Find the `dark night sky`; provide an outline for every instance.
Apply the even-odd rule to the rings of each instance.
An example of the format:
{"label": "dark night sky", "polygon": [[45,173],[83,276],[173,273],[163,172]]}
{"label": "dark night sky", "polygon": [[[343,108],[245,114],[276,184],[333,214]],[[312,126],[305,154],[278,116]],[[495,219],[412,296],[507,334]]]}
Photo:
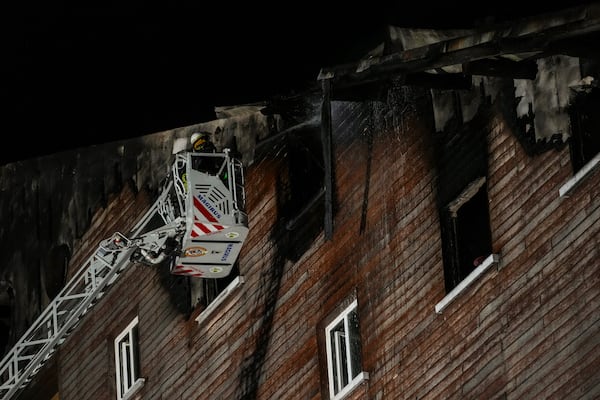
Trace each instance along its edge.
{"label": "dark night sky", "polygon": [[[10,144],[1,146],[0,163],[5,163],[52,153],[57,151],[134,137],[214,119],[213,107],[261,101],[274,94],[286,94],[315,82],[320,68],[354,60],[376,42],[377,34],[388,24],[419,28],[471,27],[486,16],[502,20],[563,8],[546,4],[541,6],[531,2],[504,1],[484,6],[444,1],[404,3],[377,2],[319,2],[311,0],[275,6],[221,2],[209,7],[202,2],[170,2],[164,7],[138,1],[124,5],[119,2],[19,2],[18,8],[2,14],[3,44],[2,79],[4,140]],[[590,2],[578,1],[570,5]]]}

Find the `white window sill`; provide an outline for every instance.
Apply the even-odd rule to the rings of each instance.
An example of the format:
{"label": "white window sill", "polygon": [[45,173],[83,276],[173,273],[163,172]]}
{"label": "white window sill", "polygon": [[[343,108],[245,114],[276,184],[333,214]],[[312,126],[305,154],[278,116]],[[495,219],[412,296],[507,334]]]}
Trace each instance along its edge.
{"label": "white window sill", "polygon": [[206,308],[200,314],[196,319],[196,322],[199,323],[203,322],[213,311],[217,309],[222,302],[233,292],[244,283],[244,276],[237,276]]}
{"label": "white window sill", "polygon": [[569,197],[572,191],[589,175],[600,165],[600,153],[599,153],[587,163],[571,178],[563,185],[560,187],[559,192],[560,197]]}
{"label": "white window sill", "polygon": [[145,383],[145,379],[143,378],[138,378],[135,382],[124,395],[121,400],[127,400],[132,399],[135,394],[139,390],[143,387]]}
{"label": "white window sill", "polygon": [[499,259],[499,254],[490,254],[487,258],[453,289],[438,303],[435,306],[436,313],[440,313],[457,297],[464,291],[475,281],[488,270],[490,266],[498,263]]}
{"label": "white window sill", "polygon": [[339,392],[330,399],[333,400],[340,400],[347,396],[351,392],[358,386],[365,381],[369,379],[369,373],[362,371],[347,385]]}

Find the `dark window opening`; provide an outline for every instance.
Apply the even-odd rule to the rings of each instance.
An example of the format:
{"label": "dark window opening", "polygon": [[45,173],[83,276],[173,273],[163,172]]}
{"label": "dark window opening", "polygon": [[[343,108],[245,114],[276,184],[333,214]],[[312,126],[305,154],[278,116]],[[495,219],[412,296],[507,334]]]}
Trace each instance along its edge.
{"label": "dark window opening", "polygon": [[437,191],[441,233],[445,288],[447,292],[451,291],[475,269],[492,251],[491,233],[486,180],[488,165],[487,131],[489,132],[489,115],[483,107],[471,120],[461,125],[446,126],[443,132],[436,132]]}
{"label": "dark window opening", "polygon": [[447,207],[445,244],[444,248],[445,280],[446,288],[448,292],[454,288],[474,270],[492,252],[488,202],[485,180],[479,178],[463,192],[465,196],[460,196]]}
{"label": "dark window opening", "polygon": [[569,109],[571,124],[570,150],[571,160],[574,172],[576,172],[600,152],[600,112],[600,88],[591,88],[588,90],[577,93],[574,98]]}
{"label": "dark window opening", "polygon": [[139,329],[137,324],[132,330],[132,345],[131,343],[133,353],[132,358],[132,363],[131,367],[133,371],[135,378],[139,378],[140,374],[140,363],[139,344],[138,346],[139,340]]}
{"label": "dark window opening", "polygon": [[290,132],[287,136],[288,142],[290,191],[287,206],[287,212],[291,218],[298,216],[303,211],[307,204],[311,204],[312,199],[322,191],[323,186],[324,170],[322,156],[322,149],[319,131],[315,129],[299,129],[295,132]]}
{"label": "dark window opening", "polygon": [[298,260],[301,255],[305,253],[310,245],[323,229],[325,212],[324,167],[320,131],[312,126],[296,128],[287,133],[287,141],[286,145],[288,166],[287,167],[287,177],[282,172],[278,192],[278,214],[285,223],[285,228],[289,231],[293,231],[293,236],[297,239],[290,242],[291,245],[286,256],[293,260]]}

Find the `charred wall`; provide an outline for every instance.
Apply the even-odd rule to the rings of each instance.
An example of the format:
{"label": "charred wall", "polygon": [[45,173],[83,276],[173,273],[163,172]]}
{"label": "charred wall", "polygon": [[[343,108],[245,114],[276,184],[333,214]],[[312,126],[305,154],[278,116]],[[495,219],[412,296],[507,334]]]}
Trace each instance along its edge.
{"label": "charred wall", "polygon": [[[113,218],[120,218],[124,215],[117,210],[114,216],[106,215],[97,223],[93,222],[96,214],[104,212],[117,202],[122,190],[129,188],[135,193],[145,191],[152,197],[156,195],[171,166],[173,152],[189,147],[189,138],[195,130],[209,131],[219,150],[228,147],[242,158],[247,165],[252,163],[255,143],[268,135],[271,129],[278,129],[281,123],[276,116],[266,117],[259,112],[263,105],[249,105],[241,107],[223,107],[216,110],[219,116],[216,120],[166,131],[129,140],[113,142],[21,161],[3,166],[0,170],[0,220],[2,224],[0,236],[0,348],[2,352],[8,351],[61,289],[75,271],[92,253],[98,241],[87,242],[86,235],[110,237],[114,232],[111,225]],[[181,299],[178,293],[173,295],[173,301],[179,304],[183,313],[189,313],[189,283],[167,275],[163,279],[165,287],[172,287],[173,294],[188,289],[188,295]],[[130,214],[140,212],[124,204],[119,205],[128,209]],[[124,233],[133,225],[123,224]],[[81,247],[87,248],[87,253],[81,253]]]}
{"label": "charred wall", "polygon": [[[133,141],[129,143],[117,143],[23,161],[5,166],[1,169],[2,191],[0,198],[0,217],[4,226],[0,234],[0,268],[1,278],[12,291],[11,320],[6,329],[8,346],[12,345],[31,324],[41,311],[63,286],[67,278],[67,269],[73,250],[89,227],[93,216],[97,210],[107,207],[111,197],[127,184],[139,190],[134,180],[143,169],[154,160],[161,166],[166,162],[148,150],[142,151],[142,143]],[[149,189],[156,185],[150,180],[146,180]],[[147,157],[147,161],[138,158],[135,153]]]}
{"label": "charred wall", "polygon": [[271,141],[267,151],[258,152],[247,170],[246,189],[250,232],[238,262],[244,283],[199,324],[176,309],[156,270],[136,265],[128,269],[71,336],[59,353],[61,399],[114,399],[114,369],[111,348],[115,336],[137,314],[140,320],[141,369],[146,381],[138,396],[144,399],[309,399],[327,397],[327,376],[323,328],[350,299],[357,298],[363,366],[370,377],[346,398],[351,399],[421,398],[468,399],[493,398],[593,398],[600,386],[598,346],[598,288],[600,224],[600,176],[596,171],[568,198],[559,197],[558,190],[573,174],[568,149],[551,150],[531,158],[514,134],[513,92],[502,87],[497,97],[472,117],[473,127],[483,139],[485,156],[492,252],[502,255],[497,268],[491,268],[438,314],[434,306],[446,296],[438,188],[440,175],[432,102],[427,91],[391,85],[387,95],[377,101],[333,101],[332,106],[332,159],[334,163],[335,209],[332,240],[325,240],[321,225],[307,216],[305,230],[288,230],[288,223],[300,209],[291,194],[296,181],[292,173],[298,155],[289,146],[298,145],[296,138],[287,141],[285,132]]}

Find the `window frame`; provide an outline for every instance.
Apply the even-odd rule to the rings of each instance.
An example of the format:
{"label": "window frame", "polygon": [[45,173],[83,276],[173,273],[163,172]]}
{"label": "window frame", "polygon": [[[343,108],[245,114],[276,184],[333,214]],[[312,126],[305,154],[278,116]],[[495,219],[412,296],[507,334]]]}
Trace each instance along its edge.
{"label": "window frame", "polygon": [[221,278],[196,278],[200,288],[198,289],[200,297],[194,306],[200,305],[203,309],[203,311],[207,310],[215,302],[220,298],[223,293],[227,293],[230,289],[233,282],[239,281],[240,274],[239,271],[239,259],[233,265],[229,275]]}
{"label": "window frame", "polygon": [[136,316],[120,334],[115,337],[114,344],[115,374],[115,379],[117,400],[127,400],[144,385],[145,379],[140,376],[139,347],[139,335],[138,328],[140,319]]}
{"label": "window frame", "polygon": [[576,172],[574,176],[572,177],[559,188],[559,197],[570,197],[571,193],[578,187],[580,183],[584,181],[586,177],[591,175],[594,171],[600,168],[600,153],[599,153],[580,169]]}
{"label": "window frame", "polygon": [[[343,398],[361,383],[368,378],[368,373],[362,370],[362,358],[360,346],[360,333],[357,325],[355,332],[350,327],[350,317],[353,312],[358,323],[358,313],[357,300],[354,300],[332,321],[325,328],[325,337],[329,394],[329,400],[338,400]],[[340,363],[345,363],[343,370],[347,372],[345,385],[342,376],[336,372],[341,370],[340,369]],[[336,331],[341,322],[343,326],[343,331]],[[338,345],[334,347],[333,335]],[[343,349],[343,353],[339,351]],[[354,365],[355,361],[358,365]],[[353,353],[353,348],[356,353]]]}
{"label": "window frame", "polygon": [[500,257],[499,254],[492,253],[473,271],[455,287],[439,302],[435,306],[435,311],[437,314],[441,314],[445,308],[463,292],[474,283],[474,282],[494,265],[498,265]]}
{"label": "window frame", "polygon": [[600,88],[589,87],[575,92],[573,99],[569,107],[569,113],[571,129],[571,136],[569,140],[569,147],[571,162],[574,173],[582,169],[600,153],[600,134],[597,129],[600,128],[600,118],[596,112],[597,109],[600,104]]}
{"label": "window frame", "polygon": [[245,283],[245,279],[243,275],[237,275],[231,281],[224,289],[220,291],[200,313],[196,318],[195,321],[199,324],[205,321],[214,311],[218,309],[221,304],[241,287],[241,285]]}
{"label": "window frame", "polygon": [[[487,190],[487,179],[484,175],[473,180],[463,189],[461,193],[444,208],[449,223],[454,229],[442,236],[442,242],[449,242],[444,245],[444,251],[449,253],[451,248],[453,253],[444,257],[444,274],[446,281],[446,296],[435,305],[435,312],[439,314],[454,300],[494,265],[499,265],[499,254],[494,254],[492,248],[491,224],[489,210],[489,200]],[[478,232],[484,229],[488,231],[484,233],[489,236],[485,239],[489,248],[475,259],[471,271],[462,264],[462,256],[458,256],[461,252],[460,246],[461,240],[456,228],[458,224],[458,214],[462,207],[474,200],[479,195],[485,195],[480,201],[485,200],[485,212],[487,219],[481,222]],[[447,274],[460,278],[453,285],[448,286]]]}
{"label": "window frame", "polygon": [[591,138],[592,133],[600,134],[595,128],[600,128],[600,119],[594,112],[600,102],[600,88],[586,87],[575,93],[575,96],[569,108],[569,112],[571,125],[571,137],[569,140],[569,148],[571,163],[573,170],[573,176],[559,188],[559,197],[569,197],[574,190],[589,176],[600,167],[600,137]]}
{"label": "window frame", "polygon": [[[470,275],[482,261],[492,253],[492,241],[487,188],[487,180],[486,176],[480,176],[470,182],[443,210],[446,228],[443,232],[442,240],[444,251],[444,273],[446,285],[446,291],[448,294]],[[482,203],[484,199],[486,204],[478,207],[485,207],[485,219],[480,219],[476,227],[479,234],[475,237],[482,238],[481,234],[485,234],[485,238],[475,246],[470,242],[470,247],[465,244],[464,230],[465,224],[463,218],[469,221],[468,217],[473,215],[460,216],[459,212],[466,206],[478,206],[474,199],[478,199]],[[467,254],[475,247],[488,247],[477,255],[478,263],[466,266],[463,253]],[[478,196],[484,196],[481,200]]]}

